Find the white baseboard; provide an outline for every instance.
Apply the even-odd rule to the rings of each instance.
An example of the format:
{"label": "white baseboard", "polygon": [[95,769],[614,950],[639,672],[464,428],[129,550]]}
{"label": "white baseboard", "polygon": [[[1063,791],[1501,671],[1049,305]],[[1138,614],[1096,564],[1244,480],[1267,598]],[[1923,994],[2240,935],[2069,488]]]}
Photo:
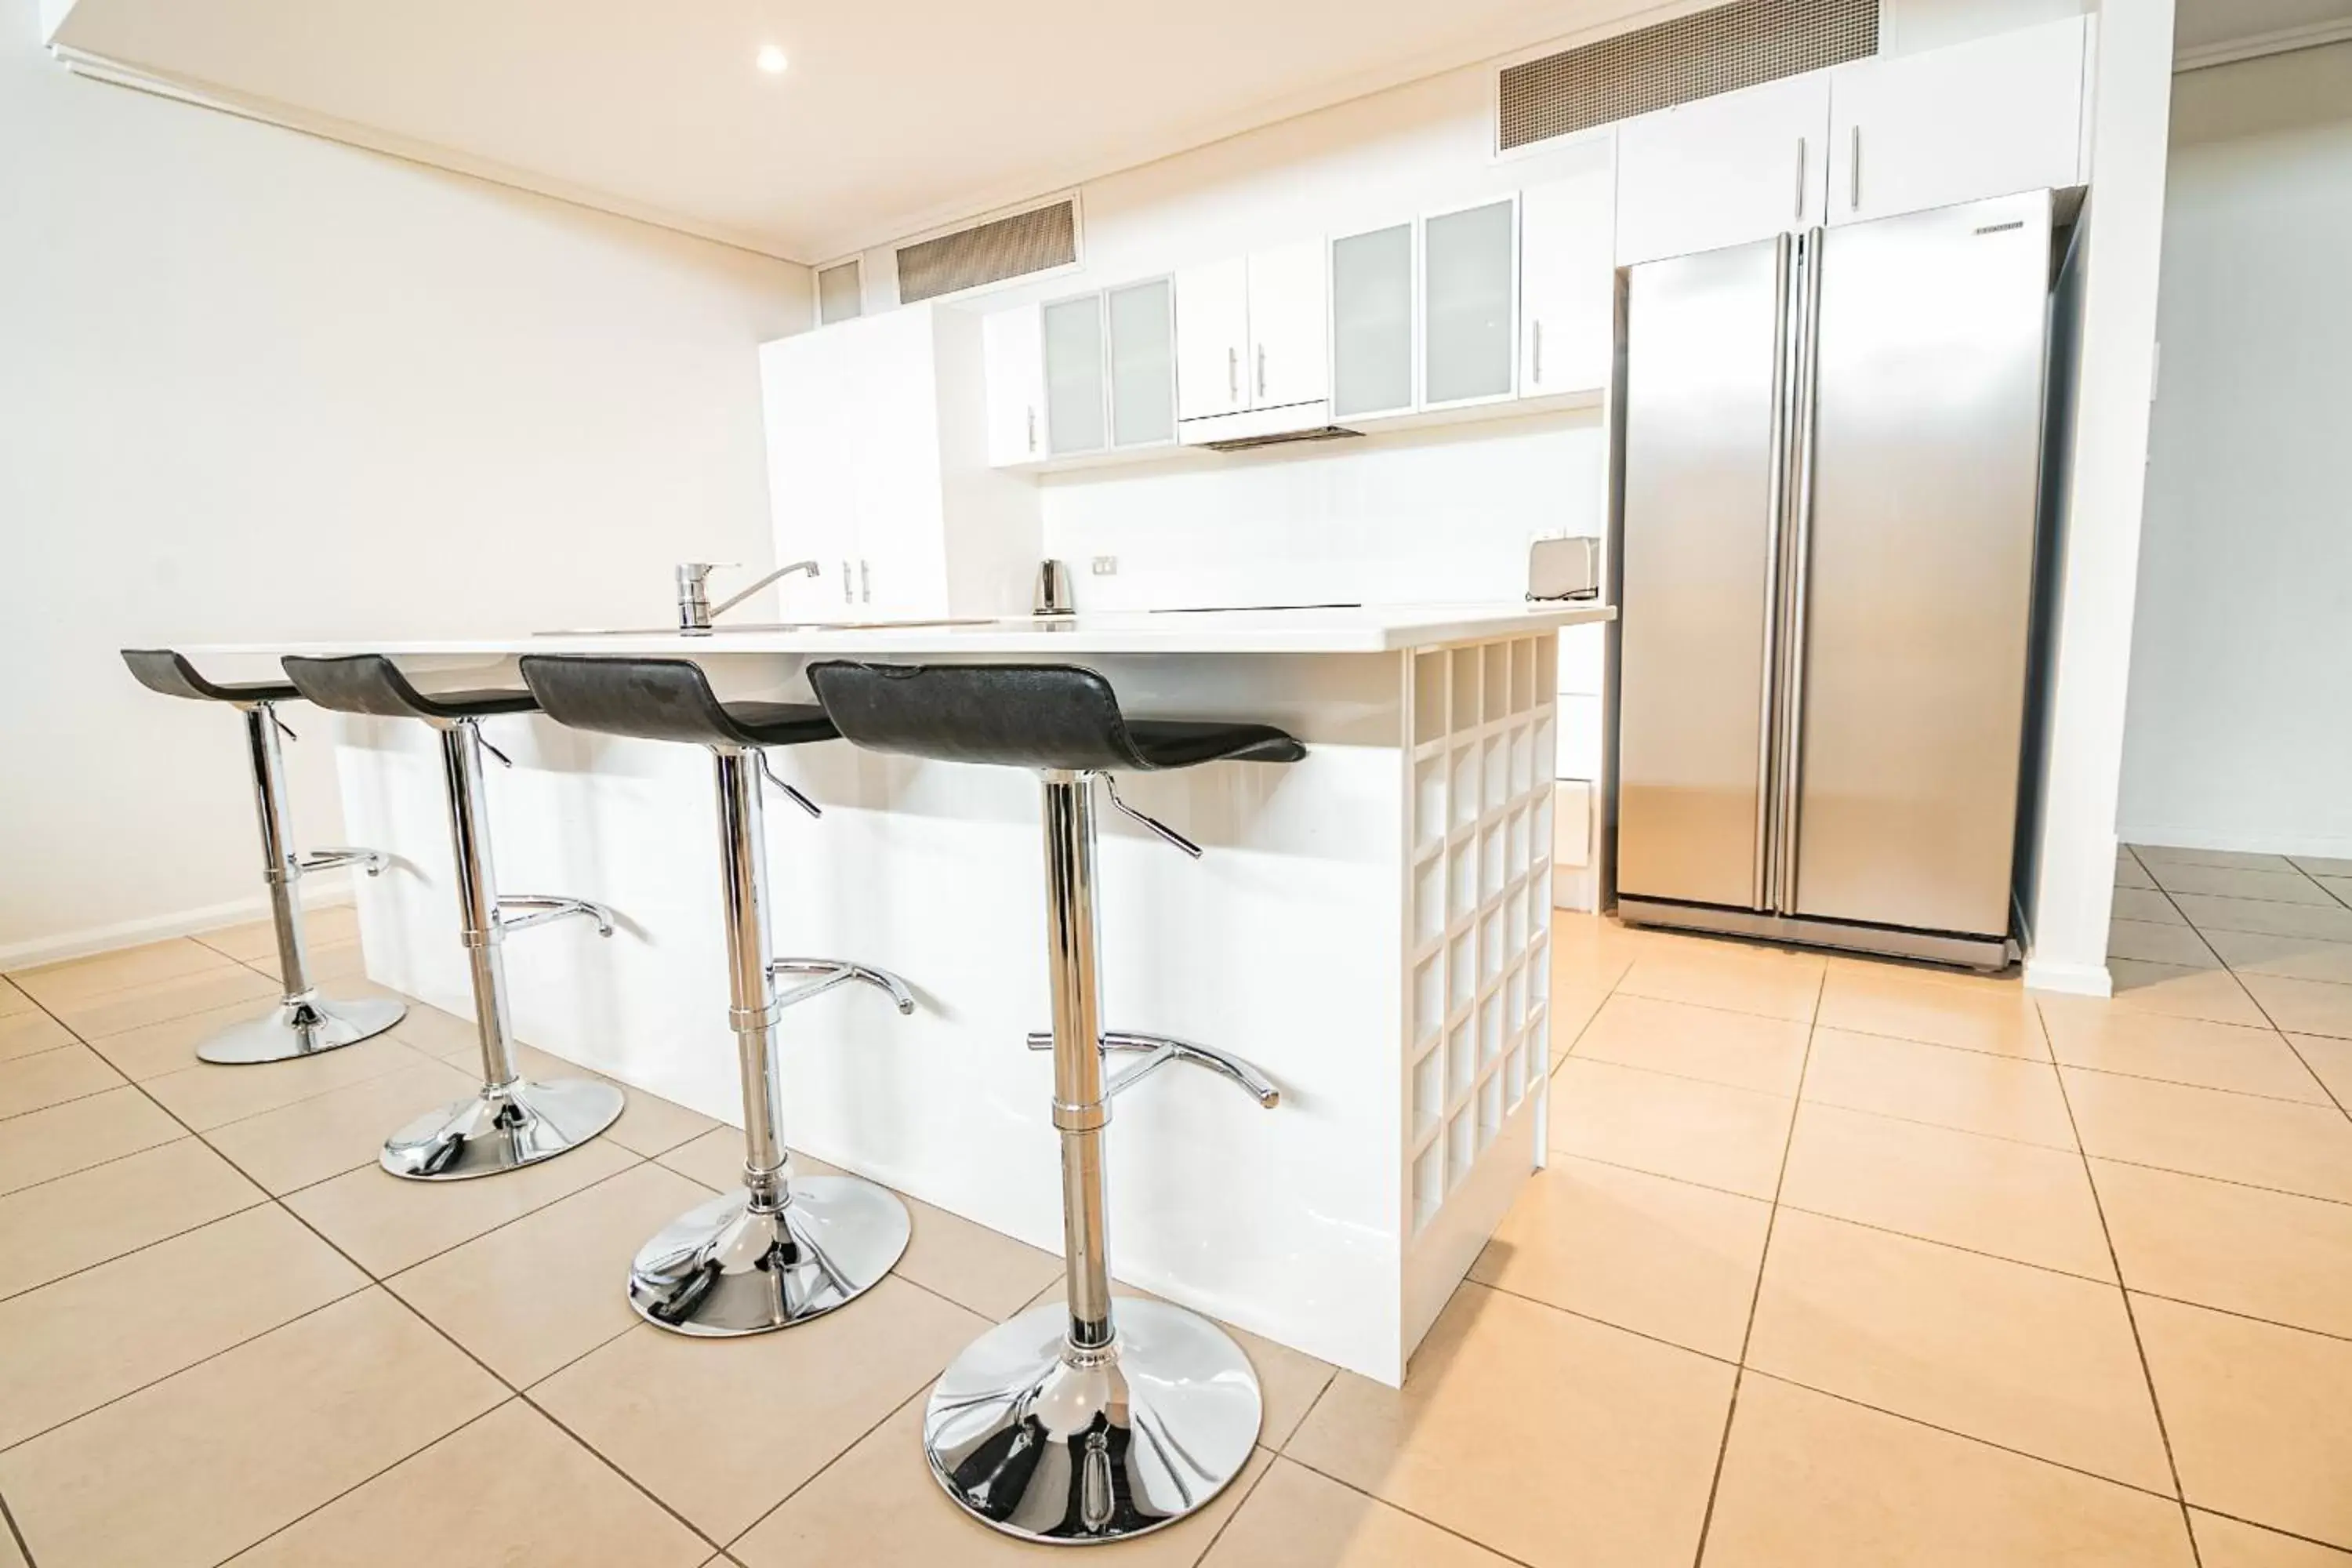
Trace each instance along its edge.
{"label": "white baseboard", "polygon": [[1597,908],[1597,880],[1594,868],[1555,864],[1552,870],[1552,904],[1555,909],[1589,913]]}
{"label": "white baseboard", "polygon": [[2113,995],[2112,974],[2104,964],[2087,965],[2027,957],[2023,970],[2023,982],[2027,990],[2105,998]]}
{"label": "white baseboard", "polygon": [[2352,859],[2352,835],[2318,835],[2263,836],[2156,826],[2119,828],[2119,842],[2158,847]]}
{"label": "white baseboard", "polygon": [[[14,971],[267,918],[270,909],[266,889],[244,899],[102,926],[57,933],[0,947],[0,971]],[[352,903],[354,895],[348,872],[303,879],[302,897],[306,905],[323,906]]]}

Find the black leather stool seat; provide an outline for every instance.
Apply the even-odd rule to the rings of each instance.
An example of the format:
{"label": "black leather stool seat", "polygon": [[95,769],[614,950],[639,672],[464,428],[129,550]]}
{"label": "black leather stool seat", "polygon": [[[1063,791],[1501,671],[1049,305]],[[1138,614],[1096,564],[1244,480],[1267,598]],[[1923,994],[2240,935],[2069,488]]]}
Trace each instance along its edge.
{"label": "black leather stool seat", "polygon": [[891,665],[846,660],[813,662],[806,673],[825,710],[843,736],[861,747],[940,760],[1068,771],[1167,770],[1222,760],[1290,763],[1306,756],[1304,744],[1280,729],[1258,723],[1127,719],[1108,680],[1097,671],[1080,666],[1011,664]]}
{"label": "black leather stool seat", "polygon": [[721,703],[699,667],[686,659],[529,654],[520,661],[523,676],[546,714],[568,727],[637,738],[738,747],[783,746],[833,740],[839,733],[821,708],[812,705],[761,701]]}
{"label": "black leather stool seat", "polygon": [[281,663],[301,695],[318,707],[346,712],[384,717],[452,721],[537,710],[537,704],[529,689],[458,690],[426,694],[418,691],[386,656],[369,654],[325,658],[289,656]]}
{"label": "black leather stool seat", "polygon": [[300,697],[295,686],[285,682],[215,683],[200,675],[183,656],[171,649],[124,649],[120,651],[131,672],[141,684],[161,694],[195,700],[238,703],[289,701]]}

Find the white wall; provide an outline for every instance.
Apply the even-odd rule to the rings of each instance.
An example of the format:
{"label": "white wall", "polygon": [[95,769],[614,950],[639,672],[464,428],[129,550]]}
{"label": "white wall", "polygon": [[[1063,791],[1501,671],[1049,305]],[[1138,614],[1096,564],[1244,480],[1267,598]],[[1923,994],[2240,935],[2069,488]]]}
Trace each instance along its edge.
{"label": "white wall", "polygon": [[[132,684],[115,654],[123,646],[663,619],[669,563],[689,555],[758,563],[770,558],[754,344],[806,324],[805,269],[463,178],[69,76],[37,47],[36,0],[0,0],[0,966],[140,938],[260,906],[248,789],[235,713],[152,696]],[[298,835],[315,845],[340,834],[327,746],[296,745]]]}
{"label": "white wall", "polygon": [[2041,839],[2028,917],[2032,939],[2025,980],[2036,988],[2104,994],[2111,986],[2105,961],[2148,429],[2171,78],[2173,0],[2105,0],[2099,15],[2092,114],[2093,185],[2086,207],[2073,448],[2064,458],[2063,533],[2042,790]]}
{"label": "white wall", "polygon": [[2352,857],[2352,42],[2188,72],[2176,78],[2158,334],[2164,349],[2153,429],[2120,817],[2124,837],[2137,843]]}

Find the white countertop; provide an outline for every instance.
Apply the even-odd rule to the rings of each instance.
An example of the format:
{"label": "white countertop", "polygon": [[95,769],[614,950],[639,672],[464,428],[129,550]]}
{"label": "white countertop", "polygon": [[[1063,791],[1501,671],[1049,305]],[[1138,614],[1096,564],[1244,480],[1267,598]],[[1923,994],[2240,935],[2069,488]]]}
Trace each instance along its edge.
{"label": "white countertop", "polygon": [[720,623],[711,634],[687,637],[673,631],[509,633],[468,638],[196,645],[180,650],[193,658],[376,653],[405,657],[512,656],[537,651],[705,657],[731,654],[1191,654],[1378,653],[1539,632],[1614,618],[1615,608],[1594,601],[1372,605],[1341,608],[1098,613],[1045,618],[1024,616],[940,622],[768,625]]}

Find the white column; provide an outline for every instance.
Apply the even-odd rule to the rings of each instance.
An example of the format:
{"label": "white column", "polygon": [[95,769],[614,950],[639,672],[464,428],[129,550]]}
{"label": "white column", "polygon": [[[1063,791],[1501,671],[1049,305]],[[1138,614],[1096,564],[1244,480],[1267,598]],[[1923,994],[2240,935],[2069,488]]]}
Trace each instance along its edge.
{"label": "white column", "polygon": [[2038,989],[2105,995],[2111,988],[2105,955],[2114,882],[2114,853],[2149,421],[2173,50],[2174,0],[2105,0],[2099,12],[2091,134],[2093,161],[2074,433],[2066,479],[2065,522],[2040,846],[2026,981]]}

